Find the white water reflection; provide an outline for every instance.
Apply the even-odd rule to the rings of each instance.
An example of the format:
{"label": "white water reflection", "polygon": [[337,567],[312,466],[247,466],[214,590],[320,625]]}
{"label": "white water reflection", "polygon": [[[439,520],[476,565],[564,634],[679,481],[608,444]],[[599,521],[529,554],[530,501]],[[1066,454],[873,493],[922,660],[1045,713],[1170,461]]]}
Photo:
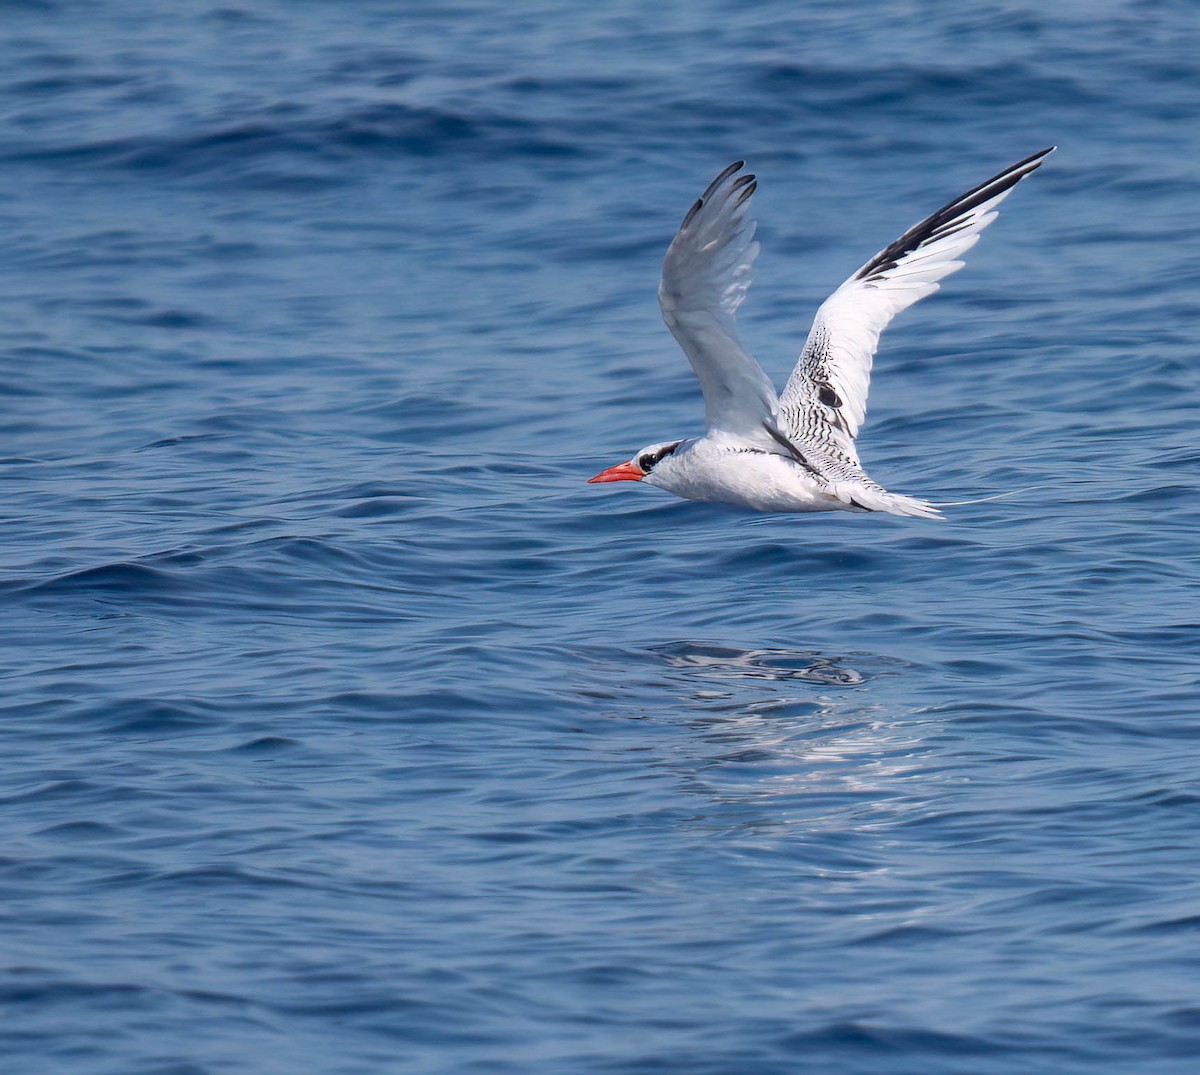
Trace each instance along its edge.
{"label": "white water reflection", "polygon": [[[833,686],[856,686],[865,683],[869,675],[854,668],[852,663],[859,657],[877,667],[887,662],[881,658],[866,654],[854,654],[843,657],[829,657],[814,650],[756,649],[746,650],[724,645],[692,641],[681,641],[653,647],[672,667],[701,669],[714,676],[779,680],[796,680]],[[890,662],[902,668],[902,662]],[[881,673],[873,670],[872,675]]]}
{"label": "white water reflection", "polygon": [[756,831],[800,823],[822,830],[878,822],[884,814],[891,820],[930,774],[928,745],[921,739],[926,725],[892,706],[888,684],[911,670],[905,662],[866,653],[833,655],[811,650],[736,647],[690,640],[653,647],[665,662],[675,703],[669,708],[694,733],[677,741],[675,755],[663,763],[680,774],[684,789],[709,801],[717,813],[696,820],[703,825],[750,827]]}

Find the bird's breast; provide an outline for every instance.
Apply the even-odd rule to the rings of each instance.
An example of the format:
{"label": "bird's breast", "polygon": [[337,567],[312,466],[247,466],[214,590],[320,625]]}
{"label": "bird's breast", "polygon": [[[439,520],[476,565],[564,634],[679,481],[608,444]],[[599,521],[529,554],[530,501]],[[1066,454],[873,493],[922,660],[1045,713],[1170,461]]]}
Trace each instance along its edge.
{"label": "bird's breast", "polygon": [[795,512],[837,510],[840,504],[819,488],[809,473],[797,463],[783,456],[757,448],[709,444],[699,441],[689,450],[664,461],[647,480],[679,496],[690,499],[731,504],[762,511]]}

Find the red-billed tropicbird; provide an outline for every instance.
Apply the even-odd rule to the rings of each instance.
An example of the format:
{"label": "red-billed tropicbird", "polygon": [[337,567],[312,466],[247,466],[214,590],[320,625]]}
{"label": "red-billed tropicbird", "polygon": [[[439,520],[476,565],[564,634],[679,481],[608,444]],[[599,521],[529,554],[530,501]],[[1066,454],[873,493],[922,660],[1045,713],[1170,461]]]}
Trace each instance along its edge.
{"label": "red-billed tropicbird", "polygon": [[865,416],[871,366],[880,333],[897,313],[938,289],[940,279],[964,266],[960,259],[997,215],[996,208],[1017,183],[1037,169],[1054,146],[1022,160],[940,208],[874,256],[825,300],[818,310],[801,355],[781,395],[738,340],[734,316],[749,286],[751,267],[759,251],[748,206],[757,184],[739,160],[718,175],[688,212],[665,257],[658,297],[664,320],[688,358],[700,383],[706,408],[706,433],[699,438],[650,444],[631,459],[591,477],[590,483],[641,480],[687,499],[721,502],[770,512],[882,511],[900,515],[938,517],[936,505],[887,491],[863,471],[854,441]]}

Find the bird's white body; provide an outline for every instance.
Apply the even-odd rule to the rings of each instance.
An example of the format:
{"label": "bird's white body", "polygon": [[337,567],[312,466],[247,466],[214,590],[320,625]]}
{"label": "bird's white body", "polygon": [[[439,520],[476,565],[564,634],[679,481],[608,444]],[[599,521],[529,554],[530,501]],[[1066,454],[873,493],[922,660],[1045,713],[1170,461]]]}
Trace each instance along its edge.
{"label": "bird's white body", "polygon": [[766,512],[809,512],[843,510],[866,510],[847,505],[820,487],[808,472],[794,459],[743,443],[735,438],[719,433],[683,442],[675,452],[664,458],[641,480],[687,499],[723,503]]}
{"label": "bird's white body", "polygon": [[865,418],[871,368],[880,333],[897,313],[938,289],[940,280],[964,265],[958,258],[973,246],[1013,186],[1038,168],[1053,146],[1009,168],[925,218],[868,261],[820,306],[796,366],[780,395],[737,338],[735,315],[749,285],[750,271],[759,249],[746,208],[757,184],[738,161],[721,173],[691,208],[666,254],[658,296],[664,320],[690,361],[704,395],[707,430],[701,438],[650,445],[632,459],[595,475],[591,482],[642,481],[688,499],[720,502],[767,512],[874,511],[937,518],[938,509],[922,500],[889,492],[867,475],[858,458],[856,436]]}

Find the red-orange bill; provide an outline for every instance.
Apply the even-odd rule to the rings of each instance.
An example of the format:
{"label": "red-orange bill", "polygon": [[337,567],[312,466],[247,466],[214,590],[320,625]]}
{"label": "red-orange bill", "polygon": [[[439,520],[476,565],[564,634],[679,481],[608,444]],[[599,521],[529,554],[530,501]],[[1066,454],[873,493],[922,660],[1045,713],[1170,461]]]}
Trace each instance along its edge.
{"label": "red-orange bill", "polygon": [[634,480],[640,480],[645,477],[646,472],[641,469],[635,462],[631,460],[617,465],[601,472],[588,480],[588,484]]}

